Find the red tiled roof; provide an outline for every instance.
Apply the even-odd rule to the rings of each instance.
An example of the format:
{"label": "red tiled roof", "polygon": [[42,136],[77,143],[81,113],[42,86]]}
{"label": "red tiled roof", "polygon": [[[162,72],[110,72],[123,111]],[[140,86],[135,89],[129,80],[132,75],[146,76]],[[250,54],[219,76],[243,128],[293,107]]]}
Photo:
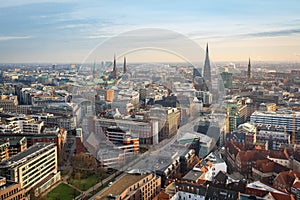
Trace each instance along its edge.
{"label": "red tiled roof", "polygon": [[272,161],[267,159],[263,159],[265,160],[257,160],[254,167],[260,171],[264,173],[273,172],[279,173],[282,172],[287,171],[290,169],[286,167]]}
{"label": "red tiled roof", "polygon": [[298,181],[294,183],[292,187],[295,188],[300,188],[300,181]]}
{"label": "red tiled roof", "polygon": [[270,192],[270,195],[276,200],[295,200],[293,196],[288,194],[283,194],[272,192]]}
{"label": "red tiled roof", "polygon": [[252,161],[250,162],[255,161],[260,159],[262,159],[260,160],[265,159],[265,157],[257,151],[253,150],[249,151],[240,151],[237,156],[238,157],[239,157],[241,161],[248,161],[246,162],[250,161],[248,162]]}
{"label": "red tiled roof", "polygon": [[289,159],[289,155],[285,152],[280,150],[272,150],[274,151],[270,151],[269,156],[270,158],[285,159]]}
{"label": "red tiled roof", "polygon": [[284,188],[291,188],[296,178],[300,178],[300,172],[293,170],[289,170],[291,171],[282,172],[277,175],[277,176],[274,180],[274,182],[279,182],[284,185]]}

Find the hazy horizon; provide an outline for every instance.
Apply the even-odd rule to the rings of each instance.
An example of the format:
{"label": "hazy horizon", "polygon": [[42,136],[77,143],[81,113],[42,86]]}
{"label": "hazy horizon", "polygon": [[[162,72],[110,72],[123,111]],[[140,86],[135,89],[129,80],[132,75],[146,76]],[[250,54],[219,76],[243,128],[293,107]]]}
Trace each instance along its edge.
{"label": "hazy horizon", "polygon": [[[82,63],[87,55],[98,45],[109,39],[125,32],[138,29],[149,28],[167,29],[183,35],[192,40],[204,49],[206,44],[209,43],[210,55],[211,60],[215,62],[247,62],[249,57],[255,62],[300,62],[300,17],[299,13],[300,2],[295,0],[286,2],[273,0],[265,1],[239,1],[231,0],[224,2],[220,0],[214,1],[191,1],[187,2],[181,1],[164,2],[156,0],[144,2],[135,0],[131,1],[123,1],[119,0],[113,1],[104,0],[100,1],[92,0],[85,1],[57,0],[31,0],[27,1],[17,0],[2,2],[0,6],[0,23],[1,27],[0,36],[0,63]],[[127,56],[131,62],[177,62],[181,60],[168,54],[141,52]],[[113,55],[105,59],[111,59]]]}

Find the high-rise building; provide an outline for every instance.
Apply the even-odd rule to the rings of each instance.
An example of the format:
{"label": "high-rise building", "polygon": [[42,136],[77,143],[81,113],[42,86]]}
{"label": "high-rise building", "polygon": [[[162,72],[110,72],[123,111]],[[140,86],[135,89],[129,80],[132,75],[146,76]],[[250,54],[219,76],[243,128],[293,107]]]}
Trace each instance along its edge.
{"label": "high-rise building", "polygon": [[93,71],[92,71],[94,79],[96,76],[96,62],[94,60],[93,69]]}
{"label": "high-rise building", "polygon": [[251,65],[250,58],[249,59],[248,67],[247,76],[248,80],[251,80],[252,78],[252,69]]}
{"label": "high-rise building", "polygon": [[232,73],[226,72],[227,71],[223,72],[222,71],[221,75],[223,82],[225,88],[232,88],[232,83],[233,79],[232,77]]}
{"label": "high-rise building", "polygon": [[226,130],[227,132],[231,132],[237,128],[238,128],[239,125],[247,121],[247,114],[248,112],[247,105],[241,103],[236,101],[227,101],[226,104],[227,113],[226,122],[227,123]]}
{"label": "high-rise building", "polygon": [[127,70],[126,61],[126,57],[124,57],[124,63],[123,70],[123,74],[126,74]]}
{"label": "high-rise building", "polygon": [[209,57],[208,45],[207,43],[206,52],[205,62],[204,64],[203,75],[205,82],[206,83],[209,90],[211,90],[212,86],[211,77],[211,69]]}

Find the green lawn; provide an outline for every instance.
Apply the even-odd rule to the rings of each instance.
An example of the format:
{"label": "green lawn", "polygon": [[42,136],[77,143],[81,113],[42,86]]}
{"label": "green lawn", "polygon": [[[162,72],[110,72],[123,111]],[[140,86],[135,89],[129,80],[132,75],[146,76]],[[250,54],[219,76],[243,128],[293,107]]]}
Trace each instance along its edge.
{"label": "green lawn", "polygon": [[[83,191],[84,191],[90,188],[94,185],[100,181],[99,176],[99,174],[95,174],[93,175],[92,175],[86,178],[76,179],[71,179],[70,178],[69,183],[82,190]],[[108,174],[104,174],[102,179],[106,179],[104,178],[108,177]]]}
{"label": "green lawn", "polygon": [[67,185],[63,183],[60,184],[47,194],[46,199],[49,200],[70,200],[74,199],[74,195],[75,197],[77,196],[81,193],[80,192]]}

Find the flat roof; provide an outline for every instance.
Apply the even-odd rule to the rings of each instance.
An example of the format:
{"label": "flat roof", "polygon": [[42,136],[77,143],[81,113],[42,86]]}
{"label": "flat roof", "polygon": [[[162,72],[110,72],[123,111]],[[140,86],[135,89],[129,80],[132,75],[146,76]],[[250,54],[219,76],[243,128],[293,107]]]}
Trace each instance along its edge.
{"label": "flat roof", "polygon": [[138,181],[148,176],[149,174],[136,175],[130,174],[125,174],[125,175],[110,186],[105,190],[98,196],[95,198],[99,200],[101,199],[102,200],[111,199],[107,196],[111,195],[113,196],[117,196],[119,195],[126,189],[137,182]]}
{"label": "flat roof", "polygon": [[203,173],[202,171],[191,170],[182,178],[185,180],[193,181],[197,182],[199,178],[200,178]]}

